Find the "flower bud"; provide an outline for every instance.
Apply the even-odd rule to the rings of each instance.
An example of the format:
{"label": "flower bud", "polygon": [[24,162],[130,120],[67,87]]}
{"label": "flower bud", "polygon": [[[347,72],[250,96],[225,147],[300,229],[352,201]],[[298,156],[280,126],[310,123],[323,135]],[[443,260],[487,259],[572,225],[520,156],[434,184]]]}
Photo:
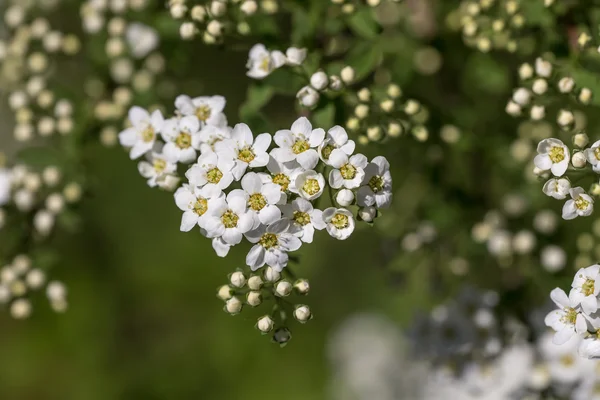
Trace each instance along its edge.
{"label": "flower bud", "polygon": [[301,48],[291,47],[286,50],[286,54],[287,62],[290,65],[300,65],[305,61],[307,54],[307,49],[305,48]]}
{"label": "flower bud", "polygon": [[584,168],[586,165],[586,161],[587,163],[586,157],[583,152],[579,151],[579,152],[574,153],[571,160],[572,161],[572,165],[576,168]]}
{"label": "flower bud", "polygon": [[358,213],[358,217],[362,220],[366,222],[372,222],[375,218],[377,214],[377,211],[375,207],[369,206],[371,207],[363,207],[359,209]]}
{"label": "flower bud", "polygon": [[547,78],[552,74],[552,65],[550,62],[546,61],[541,58],[537,58],[535,62],[535,70],[537,74],[538,75],[542,77]]}
{"label": "flower bud", "polygon": [[297,305],[295,309],[293,314],[296,319],[301,323],[305,323],[312,318],[312,315],[309,307],[305,305]]}
{"label": "flower bud", "polygon": [[229,314],[234,315],[239,313],[242,309],[243,304],[242,303],[236,296],[233,297],[226,301],[225,309]]}
{"label": "flower bud", "polygon": [[533,92],[539,95],[543,95],[547,91],[548,87],[548,83],[545,79],[539,78],[534,81],[532,87]]}
{"label": "flower bud", "polygon": [[276,282],[280,280],[281,276],[280,272],[277,271],[270,266],[265,269],[264,273],[264,277],[265,281],[270,282]]}
{"label": "flower bud", "polygon": [[334,91],[338,91],[342,89],[343,88],[343,84],[341,80],[338,76],[334,75],[333,75],[330,77],[329,88]]}
{"label": "flower bud", "polygon": [[360,126],[360,122],[358,118],[353,117],[349,118],[349,119],[346,124],[346,128],[351,131],[353,131],[357,130]]}
{"label": "flower bud", "polygon": [[545,107],[542,105],[533,105],[530,111],[530,115],[531,119],[537,121],[542,120],[545,116]]}
{"label": "flower bud", "polygon": [[187,40],[192,39],[195,35],[197,33],[195,25],[191,22],[185,22],[181,24],[180,29],[180,35],[182,39]]}
{"label": "flower bud", "polygon": [[280,297],[285,297],[290,295],[292,290],[292,284],[289,282],[285,280],[280,280],[275,286],[275,294]]}
{"label": "flower bud", "polygon": [[403,126],[400,124],[396,122],[390,122],[388,126],[387,132],[388,136],[395,138],[395,137],[399,137],[403,132]]}
{"label": "flower bud", "polygon": [[171,5],[170,10],[169,9],[171,16],[175,19],[180,19],[184,17],[186,12],[187,12],[187,7],[182,3],[176,3]]}
{"label": "flower bud", "polygon": [[304,295],[308,294],[308,293],[310,289],[309,281],[306,279],[298,279],[294,284],[295,291],[299,294]]}
{"label": "flower bud", "polygon": [[386,99],[380,103],[380,107],[384,112],[388,113],[392,111],[395,105],[393,100],[391,99]]}
{"label": "flower bud", "polygon": [[246,302],[252,307],[256,307],[262,303],[262,296],[260,292],[256,291],[251,291],[247,293]]}
{"label": "flower bud", "polygon": [[341,189],[336,195],[336,202],[341,206],[345,207],[349,206],[353,203],[354,199],[354,194],[351,190],[347,189]]}
{"label": "flower bud", "polygon": [[579,345],[578,352],[579,356],[589,359],[596,359],[600,358],[600,340],[594,337],[584,339]]}
{"label": "flower bud", "polygon": [[529,102],[531,97],[531,94],[528,89],[524,88],[519,88],[514,91],[512,99],[516,102],[516,103],[522,106],[526,106]]}
{"label": "flower bud", "polygon": [[299,100],[302,105],[306,107],[314,107],[318,102],[320,98],[319,94],[316,90],[309,86],[305,86],[298,92],[296,96]]}
{"label": "flower bud", "polygon": [[232,298],[232,288],[228,285],[224,285],[219,288],[217,293],[217,297],[224,301],[226,301]]}
{"label": "flower bud", "polygon": [[326,73],[322,71],[318,71],[312,75],[310,79],[310,83],[312,87],[319,91],[323,90],[327,87],[329,83],[329,79]]}
{"label": "flower bud", "polygon": [[518,104],[511,100],[507,104],[505,110],[507,113],[508,114],[512,116],[517,116],[521,114],[521,108]]}
{"label": "flower bud", "polygon": [[254,275],[256,276],[251,276],[248,280],[248,286],[250,289],[255,291],[260,290],[263,284],[263,281],[260,276]]}
{"label": "flower bud", "polygon": [[367,117],[369,113],[369,106],[365,104],[360,104],[356,106],[354,112],[357,118],[359,119],[363,119]]}
{"label": "flower bud", "polygon": [[574,135],[572,139],[575,146],[579,148],[583,148],[586,147],[589,142],[589,138],[587,134],[585,133],[579,133]]}
{"label": "flower bud", "polygon": [[355,71],[352,67],[348,66],[346,66],[341,70],[340,75],[342,80],[346,85],[350,84],[354,81],[355,77]]}
{"label": "flower bud", "polygon": [[366,102],[370,101],[371,95],[371,93],[369,89],[367,88],[363,88],[357,93],[358,99],[362,102]]}
{"label": "flower bud", "polygon": [[28,299],[18,299],[14,301],[11,305],[10,312],[13,318],[18,319],[25,319],[29,317],[31,313],[32,309],[31,304]]}
{"label": "flower bud", "polygon": [[260,317],[257,321],[256,328],[264,334],[269,333],[274,327],[274,322],[270,316],[266,315],[262,317]]}
{"label": "flower bud", "polygon": [[242,272],[238,271],[234,272],[230,275],[230,282],[232,286],[238,288],[242,288],[246,283],[246,278]]}
{"label": "flower bud", "polygon": [[221,35],[222,26],[221,22],[220,22],[216,20],[211,20],[208,24],[206,29],[208,33],[214,37],[217,37]]}
{"label": "flower bud", "polygon": [[402,95],[402,91],[400,87],[396,84],[395,84],[391,83],[393,84],[388,85],[387,92],[388,96],[389,96],[394,99],[398,98]]}
{"label": "flower bud", "polygon": [[210,5],[210,12],[213,16],[218,17],[222,16],[226,13],[227,9],[227,7],[225,3],[221,1],[217,0],[214,0]]}
{"label": "flower bud", "polygon": [[26,279],[27,285],[32,289],[39,289],[44,283],[46,278],[44,272],[41,270],[37,269],[33,269],[27,274]]}
{"label": "flower bud", "polygon": [[592,98],[592,91],[588,88],[582,88],[578,96],[578,100],[583,104],[586,105],[590,103]]}
{"label": "flower bud", "polygon": [[558,87],[560,92],[563,93],[570,93],[573,89],[575,85],[573,78],[567,77],[563,77],[558,83]]}
{"label": "flower bud", "polygon": [[47,236],[51,231],[54,226],[55,218],[51,212],[47,210],[38,211],[34,217],[34,226],[37,231],[44,236]]}
{"label": "flower bud", "polygon": [[519,71],[519,76],[521,80],[525,80],[530,79],[533,75],[534,71],[532,66],[527,63],[525,63],[520,66]]}
{"label": "flower bud", "polygon": [[420,110],[420,103],[414,100],[408,100],[404,106],[404,110],[407,115],[411,116],[415,114]]}
{"label": "flower bud", "polygon": [[197,5],[192,8],[191,13],[191,18],[196,21],[201,22],[203,22],[206,16],[206,10],[203,6],[199,5]]}
{"label": "flower bud", "polygon": [[52,193],[54,194],[49,195],[46,200],[46,206],[49,211],[54,214],[59,214],[64,208],[64,203],[65,205],[64,199],[61,194],[56,193]]}
{"label": "flower bud", "polygon": [[573,126],[574,122],[574,116],[572,112],[568,110],[559,110],[559,112],[557,118],[557,122],[562,128],[567,129]]}
{"label": "flower bud", "polygon": [[281,328],[276,330],[273,336],[274,341],[282,346],[288,343],[291,338],[291,332],[286,328]]}
{"label": "flower bud", "polygon": [[378,141],[382,139],[382,135],[381,128],[378,126],[367,127],[367,136],[369,140],[374,142]]}

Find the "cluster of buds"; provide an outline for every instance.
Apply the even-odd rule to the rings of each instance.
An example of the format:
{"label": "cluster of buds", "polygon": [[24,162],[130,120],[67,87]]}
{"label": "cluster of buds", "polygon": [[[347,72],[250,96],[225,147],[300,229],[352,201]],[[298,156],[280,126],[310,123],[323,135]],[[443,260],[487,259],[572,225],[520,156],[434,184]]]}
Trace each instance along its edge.
{"label": "cluster of buds", "polygon": [[241,271],[236,271],[229,275],[229,283],[220,287],[217,293],[218,298],[225,302],[224,311],[232,315],[237,315],[247,306],[254,308],[267,304],[272,308],[271,312],[258,318],[255,326],[263,335],[272,334],[273,341],[284,346],[291,338],[288,320],[290,313],[295,320],[303,324],[309,321],[313,317],[309,306],[302,304],[293,304],[288,299],[294,294],[302,296],[309,294],[310,286],[307,279],[297,279],[293,281],[282,278],[282,274],[273,268],[267,267],[262,274],[251,274],[247,276]]}
{"label": "cluster of buds", "polygon": [[179,33],[182,39],[190,40],[200,35],[205,44],[217,44],[222,43],[228,34],[249,35],[252,31],[252,17],[259,14],[272,15],[279,11],[278,1],[274,0],[211,0],[203,4],[191,4],[186,0],[168,0],[170,14],[174,20],[181,21]]}
{"label": "cluster of buds", "polygon": [[429,136],[429,131],[424,125],[429,117],[429,113],[418,100],[410,99],[403,99],[401,88],[392,82],[385,87],[363,87],[355,93],[349,93],[346,97],[346,101],[353,109],[353,115],[346,121],[346,129],[351,132],[366,132],[358,137],[359,143],[364,144],[371,142],[381,142],[388,138],[396,138],[409,131],[418,141],[426,141]]}
{"label": "cluster of buds", "polygon": [[330,0],[332,4],[340,8],[341,12],[344,14],[353,14],[362,7],[369,7],[374,8],[378,7],[384,3],[399,3],[403,0],[364,0],[360,1],[352,0]]}

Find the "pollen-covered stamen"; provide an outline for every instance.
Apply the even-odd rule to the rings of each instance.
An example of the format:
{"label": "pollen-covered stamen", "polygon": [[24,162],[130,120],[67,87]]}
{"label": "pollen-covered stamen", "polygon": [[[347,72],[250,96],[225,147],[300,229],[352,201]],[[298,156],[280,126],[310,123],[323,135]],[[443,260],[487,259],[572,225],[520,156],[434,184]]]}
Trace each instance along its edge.
{"label": "pollen-covered stamen", "polygon": [[190,134],[185,132],[180,132],[175,141],[176,146],[180,148],[181,149],[186,149],[191,147],[192,143],[192,139]]}
{"label": "pollen-covered stamen", "polygon": [[232,210],[228,210],[222,215],[221,220],[223,224],[226,228],[233,228],[237,227],[237,225],[239,218],[237,214],[235,214]]}
{"label": "pollen-covered stamen", "polygon": [[331,223],[338,229],[343,229],[349,226],[349,221],[348,216],[340,213],[338,213],[332,218]]}
{"label": "pollen-covered stamen", "polygon": [[558,163],[564,160],[565,158],[565,152],[563,147],[558,146],[554,146],[550,149],[549,156],[549,157],[553,163]]}
{"label": "pollen-covered stamen", "polygon": [[270,57],[265,57],[260,61],[259,68],[259,69],[265,72],[269,72],[271,69],[271,62]]}
{"label": "pollen-covered stamen", "polygon": [[317,179],[312,178],[306,180],[302,188],[305,192],[312,196],[313,195],[317,194],[320,190],[321,189],[319,183]]}
{"label": "pollen-covered stamen", "polygon": [[290,183],[291,182],[290,178],[286,175],[282,173],[281,173],[274,175],[272,179],[273,182],[281,187],[281,191],[287,191]]}
{"label": "pollen-covered stamen", "polygon": [[356,174],[356,169],[352,164],[348,163],[347,163],[340,168],[340,172],[342,176],[345,180],[350,180],[355,178]]}
{"label": "pollen-covered stamen", "polygon": [[261,237],[259,241],[259,244],[267,250],[275,247],[278,246],[278,240],[277,235],[276,235],[272,233],[266,233],[261,236]]}
{"label": "pollen-covered stamen", "polygon": [[255,155],[251,147],[247,146],[239,151],[238,155],[238,159],[244,162],[248,163],[252,162],[255,158]]}
{"label": "pollen-covered stamen", "polygon": [[329,144],[326,144],[328,145],[324,146],[321,152],[323,159],[328,160],[332,152],[335,148],[333,145]]}
{"label": "pollen-covered stamen", "polygon": [[590,203],[589,201],[580,196],[575,201],[575,205],[578,210],[585,210],[589,207]]}
{"label": "pollen-covered stamen", "polygon": [[201,197],[200,199],[199,197],[193,207],[194,212],[199,216],[201,216],[207,212],[208,208],[208,203],[207,199]]}
{"label": "pollen-covered stamen", "polygon": [[564,314],[561,320],[563,323],[573,325],[575,324],[577,319],[578,313],[574,308],[570,308],[566,309]]}
{"label": "pollen-covered stamen", "polygon": [[560,363],[564,365],[565,366],[571,366],[575,363],[575,359],[572,355],[568,354],[567,355],[563,355],[560,359]]}
{"label": "pollen-covered stamen", "polygon": [[151,125],[148,125],[141,133],[141,137],[144,142],[148,143],[154,140],[156,135],[155,131]]}
{"label": "pollen-covered stamen", "polygon": [[293,216],[293,220],[297,223],[302,226],[304,226],[310,223],[311,221],[310,215],[307,213],[299,211],[294,211]]}
{"label": "pollen-covered stamen", "polygon": [[594,149],[594,155],[597,160],[600,160],[600,147],[598,147]]}
{"label": "pollen-covered stamen", "polygon": [[595,286],[595,281],[589,278],[583,283],[582,288],[582,292],[585,296],[589,296],[594,294]]}
{"label": "pollen-covered stamen", "polygon": [[223,177],[223,173],[216,167],[213,168],[207,171],[207,181],[210,183],[216,184],[220,182],[221,178]]}
{"label": "pollen-covered stamen", "polygon": [[368,185],[374,193],[377,193],[383,190],[384,185],[384,181],[382,177],[378,176],[374,176],[369,180]]}
{"label": "pollen-covered stamen", "polygon": [[299,154],[310,149],[310,145],[309,144],[304,138],[300,138],[295,141],[295,142],[292,147],[292,150],[294,154]]}
{"label": "pollen-covered stamen", "polygon": [[263,195],[259,193],[255,193],[255,194],[250,195],[249,199],[248,204],[250,208],[256,211],[259,211],[263,209],[267,204],[267,202]]}
{"label": "pollen-covered stamen", "polygon": [[202,106],[197,107],[195,113],[196,116],[200,121],[205,122],[210,118],[211,114],[211,109],[209,106],[205,105],[200,105]]}
{"label": "pollen-covered stamen", "polygon": [[165,160],[161,159],[155,159],[153,162],[153,167],[155,171],[157,174],[161,174],[166,169],[167,163]]}

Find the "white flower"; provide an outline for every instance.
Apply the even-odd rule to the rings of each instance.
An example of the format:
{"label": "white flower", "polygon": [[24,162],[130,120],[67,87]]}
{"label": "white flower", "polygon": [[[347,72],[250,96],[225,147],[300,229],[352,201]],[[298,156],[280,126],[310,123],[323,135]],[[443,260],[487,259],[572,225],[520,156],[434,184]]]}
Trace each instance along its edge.
{"label": "white flower", "polygon": [[595,337],[591,337],[583,340],[580,345],[578,349],[578,354],[585,358],[592,359],[596,359],[600,358],[600,340]]}
{"label": "white flower", "polygon": [[570,181],[564,178],[552,178],[545,183],[543,187],[543,192],[548,196],[552,197],[556,199],[565,199],[568,194],[571,188]]}
{"label": "white flower", "polygon": [[310,202],[301,198],[297,198],[290,204],[280,206],[285,217],[291,221],[298,229],[297,235],[304,243],[312,243],[315,229],[320,230],[324,229],[326,225],[323,219],[322,211],[314,208]]}
{"label": "white flower", "polygon": [[568,200],[563,207],[562,211],[562,215],[563,219],[568,220],[574,219],[578,216],[589,216],[593,211],[593,205],[594,201],[581,187],[577,187],[569,190],[572,199]]}
{"label": "white flower", "polygon": [[163,149],[163,153],[171,162],[191,163],[196,158],[197,154],[193,144],[198,139],[194,139],[199,135],[200,121],[194,116],[185,116],[181,118],[172,118],[165,121],[161,132],[162,136],[166,143]]}
{"label": "white flower", "polygon": [[212,211],[212,207],[215,203],[217,199],[222,199],[223,193],[215,186],[211,186],[207,185],[202,188],[195,187],[185,184],[174,193],[175,201],[180,210],[184,212],[182,217],[180,230],[184,232],[190,231],[193,227],[197,225],[203,229],[206,221],[211,215],[208,211]]}
{"label": "white flower", "polygon": [[269,158],[267,151],[271,143],[271,136],[267,133],[260,134],[255,139],[250,129],[247,125],[242,123],[235,126],[231,134],[231,139],[221,141],[215,144],[215,150],[219,156],[228,156],[235,160],[235,165],[232,171],[234,178],[237,180],[241,179],[248,167],[253,168],[263,167],[267,165]]}
{"label": "white flower", "polygon": [[325,186],[325,180],[322,174],[317,172],[313,170],[308,170],[297,175],[294,185],[300,196],[310,201],[314,200],[319,197],[320,197],[324,190]]}
{"label": "white flower", "polygon": [[543,268],[550,272],[556,272],[563,269],[566,263],[566,254],[564,250],[560,247],[555,245],[548,245],[541,249],[540,256],[540,261]]}
{"label": "white flower", "polygon": [[230,194],[235,194],[245,199],[249,211],[253,216],[254,220],[253,229],[255,229],[261,224],[270,225],[281,218],[281,211],[276,205],[279,201],[281,197],[281,191],[278,185],[271,183],[265,183],[257,173],[251,172],[244,176],[241,182],[242,189],[237,189],[230,192]]}
{"label": "white flower", "polygon": [[221,237],[217,237],[212,239],[212,246],[215,251],[216,254],[220,257],[226,257],[231,247],[231,245],[230,245],[224,241]]}
{"label": "white flower", "polygon": [[214,152],[216,144],[227,139],[231,139],[231,128],[226,126],[206,125],[201,130],[199,135],[194,138],[193,146],[197,149],[199,149],[201,153]]}
{"label": "white flower", "polygon": [[378,208],[387,208],[391,204],[392,198],[392,181],[391,174],[389,170],[389,163],[386,158],[382,156],[377,156],[365,167],[365,175],[362,184],[357,193],[357,201],[359,206],[375,206]]}
{"label": "white flower", "polygon": [[342,208],[338,209],[334,207],[331,207],[323,211],[323,220],[326,224],[327,232],[333,237],[339,240],[345,240],[353,233],[355,226],[355,222],[351,212]]}
{"label": "white flower", "polygon": [[598,173],[600,173],[600,140],[595,142],[594,142],[590,148],[583,150],[588,162],[592,165],[593,170]]}
{"label": "white flower", "polygon": [[177,167],[176,163],[171,162],[162,152],[162,145],[156,145],[152,152],[146,155],[147,161],[141,161],[138,165],[138,170],[143,177],[147,179],[147,182],[150,187],[156,187],[160,181],[164,179],[168,175],[176,174]]}
{"label": "white flower", "polygon": [[6,204],[10,201],[11,193],[12,174],[11,171],[0,167],[0,207]]}
{"label": "white flower", "polygon": [[311,124],[307,118],[301,117],[293,123],[290,130],[281,130],[277,131],[274,137],[274,141],[279,147],[272,150],[271,154],[277,161],[286,163],[292,161],[297,161],[304,169],[308,170],[312,169],[317,165],[319,158],[316,148],[322,143],[325,135],[324,130],[319,128],[313,130]]}
{"label": "white flower", "polygon": [[298,66],[302,64],[306,58],[307,52],[307,48],[301,48],[291,47],[286,50],[286,61],[288,65]]}
{"label": "white flower", "polygon": [[248,69],[247,76],[256,79],[263,79],[276,69],[282,67],[286,62],[286,57],[281,51],[274,51],[270,52],[263,44],[256,44],[250,49],[248,62],[246,66]]}
{"label": "white flower", "polygon": [[552,300],[559,308],[547,314],[544,321],[546,325],[556,331],[552,342],[558,345],[566,343],[570,338],[576,334],[581,335],[587,331],[587,324],[583,315],[575,308],[577,305],[571,302],[564,291],[559,288],[554,288],[550,295]]}
{"label": "white flower", "polygon": [[580,305],[585,313],[589,315],[597,311],[598,307],[597,297],[600,292],[600,282],[596,283],[600,272],[600,265],[596,264],[589,267],[578,270],[572,283],[572,290],[570,291],[569,298],[572,304]]}
{"label": "white flower", "polygon": [[353,140],[349,140],[346,130],[340,126],[333,126],[327,133],[322,143],[318,148],[319,155],[322,161],[329,165],[329,158],[332,152],[336,149],[340,149],[348,156],[352,155],[355,149],[355,143]]}
{"label": "white flower", "polygon": [[240,243],[244,234],[251,230],[253,226],[254,220],[252,213],[247,210],[246,199],[238,193],[231,193],[228,194],[226,199],[220,198],[210,205],[210,216],[204,222],[204,228],[209,238],[221,238],[225,245],[233,246]]}
{"label": "white flower", "polygon": [[228,157],[220,157],[217,153],[211,152],[201,154],[196,164],[192,165],[185,175],[191,184],[196,186],[213,185],[217,186],[219,189],[224,190],[233,182],[234,178],[231,171],[234,165],[233,160]]}
{"label": "white flower", "polygon": [[186,95],[181,95],[176,98],[175,103],[177,110],[186,116],[195,115],[200,122],[202,127],[206,125],[212,125],[221,127],[225,127],[227,124],[227,120],[223,112],[226,102],[225,97],[216,95],[214,96],[204,96],[193,98],[193,99]]}
{"label": "white flower", "polygon": [[249,252],[246,258],[246,263],[254,271],[267,264],[277,271],[282,271],[287,265],[289,257],[287,252],[298,250],[301,246],[301,242],[299,238],[295,236],[290,227],[290,220],[280,220],[268,226],[262,225],[246,234],[246,238],[252,243],[256,243]]}
{"label": "white flower", "polygon": [[134,106],[129,111],[128,117],[133,127],[126,129],[119,134],[119,139],[122,146],[131,148],[130,153],[130,158],[135,160],[152,149],[156,140],[157,136],[163,127],[164,121],[163,117],[160,111],[156,110],[150,115],[147,111],[140,107]]}
{"label": "white flower", "polygon": [[342,150],[336,149],[331,154],[329,161],[334,168],[330,173],[329,178],[329,183],[332,188],[338,189],[343,187],[347,189],[351,189],[358,188],[361,184],[365,176],[365,169],[369,163],[365,155],[359,154],[354,155],[349,158]]}
{"label": "white flower", "polygon": [[310,86],[305,86],[297,92],[296,98],[300,101],[300,104],[304,106],[309,108],[313,107],[319,102],[320,96],[319,92]]}
{"label": "white flower", "polygon": [[159,41],[159,36],[156,30],[144,24],[136,22],[133,22],[128,25],[126,33],[126,40],[133,56],[139,59],[144,57],[157,48]]}
{"label": "white flower", "polygon": [[513,101],[522,106],[526,106],[529,102],[531,97],[531,94],[528,89],[524,88],[519,88],[514,91],[513,96],[513,98],[512,96]]}
{"label": "white flower", "polygon": [[534,159],[534,163],[536,167],[543,171],[550,170],[556,176],[560,177],[565,173],[569,165],[570,157],[568,146],[565,146],[563,142],[555,138],[543,139],[538,145],[537,148],[538,155]]}
{"label": "white flower", "polygon": [[287,192],[297,193],[297,190],[295,186],[296,177],[304,171],[297,162],[281,163],[279,162],[270,155],[267,168],[270,174],[260,174],[261,178],[266,182],[271,182],[278,185],[282,193],[281,203],[285,204],[287,201]]}

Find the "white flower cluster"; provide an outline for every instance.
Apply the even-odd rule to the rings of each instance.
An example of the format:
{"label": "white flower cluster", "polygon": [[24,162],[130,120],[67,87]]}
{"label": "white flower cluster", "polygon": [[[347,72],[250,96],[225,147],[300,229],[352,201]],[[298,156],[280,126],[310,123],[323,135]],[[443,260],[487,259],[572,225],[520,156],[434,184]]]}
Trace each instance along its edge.
{"label": "white flower cluster", "polygon": [[[289,129],[279,130],[272,136],[266,132],[255,137],[246,123],[229,127],[223,112],[226,100],[220,96],[191,98],[183,95],[176,99],[177,116],[165,120],[159,110],[151,113],[134,106],[129,114],[132,126],[119,134],[122,145],[129,148],[132,160],[146,155],[148,161],[141,162],[139,168],[149,185],[172,189],[179,185],[177,164],[191,164],[185,173],[187,181],[175,191],[175,202],[183,212],[181,231],[189,231],[198,225],[202,234],[211,239],[217,255],[225,257],[232,246],[239,244],[245,238],[254,245],[246,257],[246,263],[253,271],[267,264],[280,272],[288,264],[288,252],[298,250],[303,243],[311,243],[315,230],[325,230],[338,240],[347,239],[354,230],[356,222],[353,213],[346,208],[355,203],[358,207],[358,219],[370,222],[377,216],[377,209],[388,207],[392,199],[392,181],[387,160],[383,157],[375,157],[370,163],[363,154],[354,154],[355,145],[343,128],[336,126],[326,132],[320,128],[313,128],[308,119],[303,117],[295,121]],[[318,209],[318,201],[327,189],[333,204],[325,210]]]}
{"label": "white flower cluster", "polygon": [[[587,138],[583,143],[578,143],[582,149],[575,151],[572,156],[569,148],[561,141],[555,138],[551,138],[540,141],[537,150],[538,154],[534,160],[535,168],[534,173],[540,176],[547,175],[546,171],[550,171],[554,177],[547,180],[543,187],[543,192],[548,196],[560,200],[568,199],[563,206],[562,217],[566,220],[570,220],[580,216],[589,216],[593,213],[594,198],[581,187],[572,187],[570,178],[564,176],[568,169],[570,160],[574,169],[581,173],[588,163],[594,173],[600,173],[600,141],[594,142],[590,148],[584,148],[587,144]],[[591,189],[595,195],[594,188],[599,184],[595,184]],[[590,176],[594,174],[590,171]],[[573,139],[577,142],[577,138]]]}
{"label": "white flower cluster", "polygon": [[600,315],[598,311],[600,304],[598,297],[600,290],[600,265],[596,264],[588,267],[579,269],[576,273],[568,296],[562,289],[556,288],[551,292],[550,297],[558,308],[549,313],[545,319],[545,324],[555,330],[554,343],[559,344],[564,344],[574,336],[580,336],[583,340],[579,348],[579,354],[588,358],[600,358],[600,341],[597,336],[600,331]]}

